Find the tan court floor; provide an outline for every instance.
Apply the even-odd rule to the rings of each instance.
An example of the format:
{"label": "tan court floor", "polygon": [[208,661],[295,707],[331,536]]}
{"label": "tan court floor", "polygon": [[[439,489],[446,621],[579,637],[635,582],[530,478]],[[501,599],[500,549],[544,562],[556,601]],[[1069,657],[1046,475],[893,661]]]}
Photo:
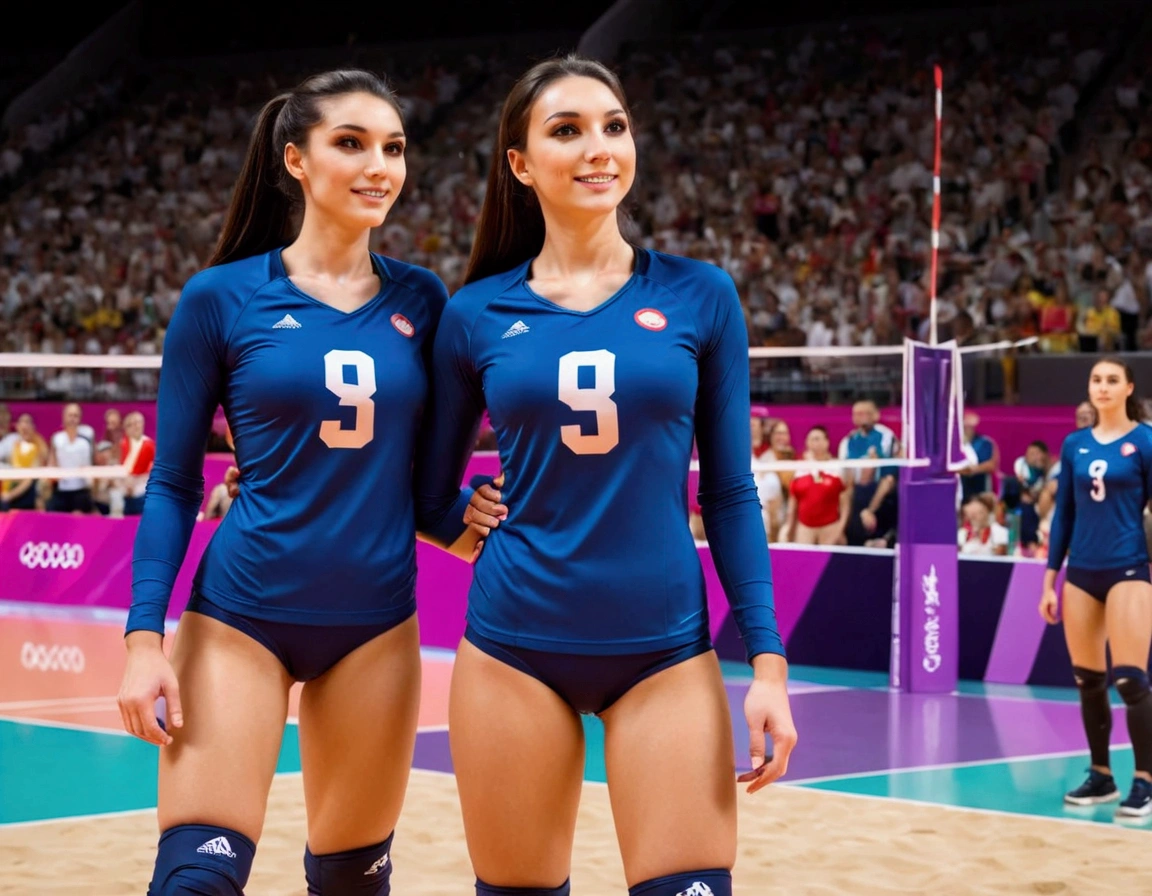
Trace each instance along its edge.
{"label": "tan court floor", "polygon": [[[933,896],[1065,894],[1071,896],[1138,896],[1152,893],[1152,833],[1115,826],[985,813],[779,786],[751,797],[741,793],[740,848],[734,890],[737,895],[786,894],[793,896]],[[151,870],[156,836],[153,812],[0,828],[0,893],[24,896],[115,896],[144,893]],[[393,893],[398,896],[472,896],[473,890],[453,776],[414,770],[394,851]],[[247,896],[305,896],[301,856],[305,827],[300,775],[285,775],[276,780]],[[572,874],[573,896],[623,896],[626,892],[605,786],[591,783],[584,788]]]}

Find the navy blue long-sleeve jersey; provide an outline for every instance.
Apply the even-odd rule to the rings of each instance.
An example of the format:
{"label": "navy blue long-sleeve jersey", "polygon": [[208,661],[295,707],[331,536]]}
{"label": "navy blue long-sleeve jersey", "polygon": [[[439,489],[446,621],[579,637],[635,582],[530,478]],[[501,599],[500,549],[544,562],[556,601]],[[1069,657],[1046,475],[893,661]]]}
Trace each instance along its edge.
{"label": "navy blue long-sleeve jersey", "polygon": [[1100,443],[1089,428],[1076,431],[1065,439],[1062,447],[1055,508],[1050,534],[1048,568],[1058,571],[1067,555],[1069,566],[1093,570],[1106,570],[1147,563],[1149,559],[1143,524],[1143,510],[1152,496],[1152,427],[1136,426],[1129,434],[1105,444]]}
{"label": "navy blue long-sleeve jersey", "polygon": [[458,488],[482,412],[487,408],[497,439],[505,481],[502,494],[510,514],[487,540],[474,570],[467,619],[480,635],[511,646],[580,654],[641,653],[685,643],[708,633],[705,584],[699,557],[688,526],[687,479],[695,435],[700,463],[700,504],[716,566],[750,657],[763,652],[783,653],[775,616],[768,550],[757,492],[750,469],[750,408],[747,330],[731,277],[714,265],[640,249],[633,275],[616,294],[589,312],[569,310],[540,297],[527,286],[529,264],[466,286],[448,302],[435,342],[432,395],[426,420],[428,455],[416,458],[415,487],[419,528],[434,533],[461,518],[467,498]]}
{"label": "navy blue long-sleeve jersey", "polygon": [[132,604],[126,628],[162,632],[169,599],[202,499],[205,444],[217,406],[223,405],[232,433],[244,485],[208,546],[197,571],[195,588],[222,607],[259,619],[316,624],[373,624],[394,618],[398,607],[414,602],[415,534],[411,481],[414,446],[427,393],[427,369],[433,336],[448,295],[441,281],[427,270],[375,255],[372,261],[382,284],[378,295],[349,314],[304,294],[287,278],[279,250],[201,271],[187,282],[166,334],[158,400],[157,453],[134,548]]}

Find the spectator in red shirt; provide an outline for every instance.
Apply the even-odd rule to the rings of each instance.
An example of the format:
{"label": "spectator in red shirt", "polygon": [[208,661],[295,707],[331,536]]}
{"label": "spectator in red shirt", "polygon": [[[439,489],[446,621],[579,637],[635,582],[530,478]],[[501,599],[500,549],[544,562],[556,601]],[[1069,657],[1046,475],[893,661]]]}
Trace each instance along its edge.
{"label": "spectator in red shirt", "polygon": [[127,470],[127,477],[124,483],[124,516],[130,516],[142,514],[147,483],[155,456],[155,442],[144,434],[144,416],[138,412],[131,412],[123,419],[124,435],[121,443],[120,452],[121,461]]}
{"label": "spectator in red shirt", "polygon": [[[784,539],[799,544],[837,545],[845,543],[845,529],[851,509],[852,480],[838,470],[802,470],[796,474],[791,483],[788,516],[784,529]],[[807,433],[805,460],[828,461],[833,459],[829,449],[829,440],[826,428],[816,425]]]}

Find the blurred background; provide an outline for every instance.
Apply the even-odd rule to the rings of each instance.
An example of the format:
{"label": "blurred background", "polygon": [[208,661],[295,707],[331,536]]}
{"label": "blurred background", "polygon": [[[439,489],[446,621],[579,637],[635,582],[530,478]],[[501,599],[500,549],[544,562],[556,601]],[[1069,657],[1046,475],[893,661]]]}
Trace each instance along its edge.
{"label": "blurred background", "polygon": [[[95,442],[112,446],[93,461],[119,462],[123,416],[138,410],[150,435],[159,369],[53,367],[49,355],[161,355],[166,327],[184,282],[203,265],[217,235],[256,111],[274,93],[328,67],[356,64],[386,74],[403,97],[410,136],[409,177],[401,200],[373,238],[373,249],[435,270],[453,290],[461,280],[482,195],[499,104],[515,77],[536,59],[573,49],[598,57],[620,72],[636,115],[640,168],[630,207],[646,246],[713,262],[732,274],[744,303],[750,346],[899,346],[905,338],[927,340],[933,136],[932,65],[945,73],[938,321],[940,338],[968,346],[1036,338],[1028,347],[969,353],[964,359],[965,405],[979,414],[970,429],[989,477],[969,489],[999,498],[1028,455],[1025,478],[1047,480],[1085,391],[1088,367],[1101,352],[1124,352],[1142,382],[1152,382],[1152,134],[1149,6],[1142,2],[972,3],[956,8],[899,2],[808,2],[785,10],[752,0],[441,3],[400,7],[358,3],[253,5],[206,2],[183,6],[139,0],[127,4],[89,3],[66,15],[49,6],[22,10],[23,23],[0,35],[0,352],[46,359],[35,366],[0,366],[0,434],[13,434],[22,413],[45,441],[60,425],[65,404],[77,401]],[[828,426],[833,448],[852,429],[851,404],[871,399],[885,424],[898,428],[902,370],[898,356],[752,359],[752,398],[762,417],[792,425],[797,443],[771,455],[802,454],[804,433],[816,422]],[[228,452],[221,416],[210,449]],[[487,431],[478,447],[495,447]]]}

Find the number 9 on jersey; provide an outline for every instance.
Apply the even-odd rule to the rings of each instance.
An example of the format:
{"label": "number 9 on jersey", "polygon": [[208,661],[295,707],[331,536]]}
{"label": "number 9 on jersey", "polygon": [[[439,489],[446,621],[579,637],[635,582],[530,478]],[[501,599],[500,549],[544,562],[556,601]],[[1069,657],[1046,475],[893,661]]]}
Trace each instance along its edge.
{"label": "number 9 on jersey", "polygon": [[[560,427],[561,441],[574,453],[580,455],[602,455],[612,450],[619,442],[617,405],[610,399],[615,391],[615,354],[604,349],[591,351],[573,351],[562,356],[559,361],[558,399],[575,411],[592,412],[596,413],[596,431],[594,435],[584,434],[579,424],[565,425]],[[580,388],[579,373],[581,367],[592,368],[594,376],[591,387]]]}
{"label": "number 9 on jersey", "polygon": [[[324,420],[321,424],[319,434],[322,441],[330,448],[359,449],[371,442],[374,436],[374,402],[371,398],[377,390],[374,361],[372,357],[361,351],[351,350],[331,350],[324,356],[326,388],[340,398],[339,405],[355,407],[355,423],[353,429],[344,429],[340,420]],[[355,370],[355,382],[348,382],[344,373],[349,366]]]}

